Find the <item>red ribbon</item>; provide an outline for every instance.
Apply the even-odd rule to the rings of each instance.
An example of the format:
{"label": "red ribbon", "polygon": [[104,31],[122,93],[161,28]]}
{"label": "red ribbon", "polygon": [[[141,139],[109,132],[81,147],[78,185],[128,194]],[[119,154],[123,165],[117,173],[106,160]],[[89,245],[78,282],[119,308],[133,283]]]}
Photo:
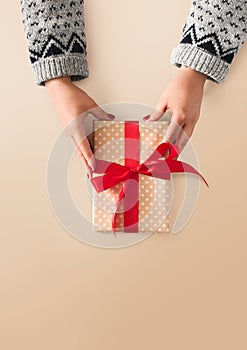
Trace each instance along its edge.
{"label": "red ribbon", "polygon": [[94,172],[103,175],[91,178],[92,183],[97,192],[102,192],[122,182],[123,182],[112,218],[112,229],[115,236],[116,234],[116,215],[123,198],[124,200],[124,232],[138,232],[139,200],[139,174],[143,174],[149,176],[162,179],[170,179],[170,173],[182,173],[186,172],[193,173],[200,176],[209,188],[208,184],[203,176],[194,168],[185,162],[176,160],[179,154],[179,150],[177,146],[167,142],[161,143],[143,163],[139,164],[139,123],[129,121],[125,123],[125,165],[121,165],[117,163],[96,159],[96,168]]}

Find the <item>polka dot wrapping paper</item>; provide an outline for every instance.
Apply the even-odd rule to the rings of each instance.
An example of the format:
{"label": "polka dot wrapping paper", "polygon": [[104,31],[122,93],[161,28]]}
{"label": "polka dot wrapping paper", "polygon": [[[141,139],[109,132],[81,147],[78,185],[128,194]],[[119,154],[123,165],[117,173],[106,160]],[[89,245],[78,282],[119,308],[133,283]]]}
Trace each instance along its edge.
{"label": "polka dot wrapping paper", "polygon": [[[138,232],[147,233],[159,232],[166,233],[170,232],[169,219],[169,212],[171,204],[172,190],[171,181],[152,177],[141,174],[139,175],[138,214]],[[94,120],[93,147],[95,158],[117,163],[123,165],[125,157],[124,150],[126,140],[124,131],[125,121],[110,121]],[[92,219],[94,227],[94,231],[112,232],[112,218],[122,185],[121,183],[101,192],[93,191],[93,198]],[[139,121],[139,162],[141,163],[149,157],[157,146],[161,143],[165,135],[168,125],[168,121],[161,121],[149,122]],[[116,231],[124,232],[124,205],[121,203],[116,216]]]}

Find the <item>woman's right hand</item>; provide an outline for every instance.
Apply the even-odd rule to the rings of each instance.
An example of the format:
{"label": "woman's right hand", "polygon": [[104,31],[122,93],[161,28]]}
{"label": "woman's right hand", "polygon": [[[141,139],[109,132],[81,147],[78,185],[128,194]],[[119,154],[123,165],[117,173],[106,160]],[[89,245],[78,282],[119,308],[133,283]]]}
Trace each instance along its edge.
{"label": "woman's right hand", "polygon": [[108,120],[113,120],[115,116],[107,113],[97,105],[97,103],[84,91],[75,85],[71,80],[69,76],[65,76],[45,81],[45,84],[50,94],[58,115],[64,128],[66,126],[66,131],[71,138],[80,156],[82,161],[90,176],[95,169],[95,159],[85,132],[85,119],[89,110],[97,119]]}

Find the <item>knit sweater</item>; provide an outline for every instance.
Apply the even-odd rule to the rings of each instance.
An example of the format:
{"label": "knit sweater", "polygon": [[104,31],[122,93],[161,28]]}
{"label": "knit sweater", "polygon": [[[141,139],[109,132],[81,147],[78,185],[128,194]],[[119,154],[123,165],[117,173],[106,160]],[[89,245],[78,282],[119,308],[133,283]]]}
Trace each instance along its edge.
{"label": "knit sweater", "polygon": [[[27,41],[29,57],[34,75],[35,83],[40,86],[44,86],[45,81],[59,76],[70,76],[72,81],[76,81],[87,78],[89,74],[87,58],[87,48],[84,19],[84,0],[20,0],[22,20]],[[181,35],[180,43],[171,51],[171,63],[178,67],[186,66],[206,74],[209,79],[217,83],[225,81],[232,61],[247,38],[247,0],[193,0],[188,13]]]}

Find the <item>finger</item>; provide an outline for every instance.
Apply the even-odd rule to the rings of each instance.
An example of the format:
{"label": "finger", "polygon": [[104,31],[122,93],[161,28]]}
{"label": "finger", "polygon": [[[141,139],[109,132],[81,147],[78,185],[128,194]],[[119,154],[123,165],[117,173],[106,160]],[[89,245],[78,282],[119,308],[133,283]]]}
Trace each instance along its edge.
{"label": "finger", "polygon": [[83,133],[77,132],[78,133],[74,134],[75,141],[82,154],[84,157],[87,164],[91,169],[93,171],[94,171],[96,167],[96,162],[93,153],[91,149],[90,144],[87,138]]}
{"label": "finger", "polygon": [[94,171],[96,167],[96,163],[93,152],[92,151],[89,142],[87,138],[85,138],[80,142],[79,146],[80,150],[82,153],[89,167]]}
{"label": "finger", "polygon": [[154,111],[151,113],[149,118],[144,120],[152,121],[156,121],[160,119],[166,111],[167,109],[167,102],[163,99],[161,98],[156,106]]}
{"label": "finger", "polygon": [[167,107],[163,108],[163,110],[155,109],[156,110],[151,113],[151,114],[144,117],[143,120],[148,121],[156,121],[160,119],[162,117],[166,110],[166,108]]}
{"label": "finger", "polygon": [[163,116],[164,112],[159,110],[155,110],[155,111],[151,113],[149,119],[148,117],[147,121],[156,121],[158,120]]}
{"label": "finger", "polygon": [[91,147],[85,131],[84,123],[83,121],[79,122],[77,117],[77,121],[76,119],[73,124],[74,124],[71,128],[73,133],[71,133],[71,137],[72,135],[76,148],[79,148],[84,157],[86,161],[88,166],[90,166],[94,171],[95,169],[95,161]]}
{"label": "finger", "polygon": [[179,152],[180,154],[189,140],[193,132],[193,126],[187,125],[185,125],[178,136],[177,141],[176,139],[176,144],[179,148]]}
{"label": "finger", "polygon": [[83,164],[83,165],[87,172],[88,178],[91,178],[92,176],[93,171],[89,165],[88,164],[84,156],[79,147],[78,146],[77,151],[78,153]]}
{"label": "finger", "polygon": [[80,157],[84,167],[87,171],[87,172],[91,177],[92,171],[92,170],[89,166],[82,152],[73,135],[70,135],[73,143],[76,149],[76,150]]}
{"label": "finger", "polygon": [[95,170],[96,166],[96,162],[88,140],[84,133],[83,129],[77,129],[73,136],[71,135],[76,148],[79,154],[86,169],[90,174]]}
{"label": "finger", "polygon": [[94,115],[97,119],[102,120],[114,120],[115,118],[116,117],[112,114],[110,114],[104,111],[101,107],[97,106],[88,111],[90,113]]}
{"label": "finger", "polygon": [[173,114],[173,115],[168,125],[168,127],[166,133],[164,137],[164,140],[169,142],[171,143],[175,143],[178,136],[181,131],[182,127],[183,127],[183,123],[176,114]]}

